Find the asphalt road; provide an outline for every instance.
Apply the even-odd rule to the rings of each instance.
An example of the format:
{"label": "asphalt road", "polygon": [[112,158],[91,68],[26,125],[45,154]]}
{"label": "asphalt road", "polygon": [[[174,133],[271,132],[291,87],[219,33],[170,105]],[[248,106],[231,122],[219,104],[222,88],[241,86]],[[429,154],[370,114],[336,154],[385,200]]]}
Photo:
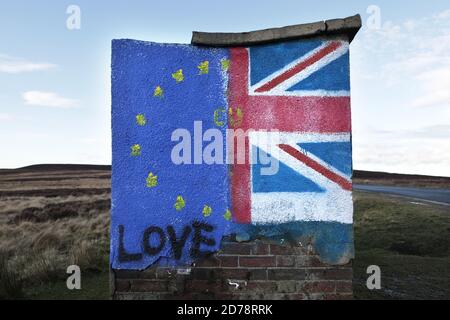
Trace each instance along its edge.
{"label": "asphalt road", "polygon": [[405,197],[424,201],[437,203],[442,205],[446,205],[450,206],[450,189],[419,188],[415,187],[399,187],[393,186],[373,185],[369,185],[353,184],[353,189],[357,191],[361,191],[381,193]]}

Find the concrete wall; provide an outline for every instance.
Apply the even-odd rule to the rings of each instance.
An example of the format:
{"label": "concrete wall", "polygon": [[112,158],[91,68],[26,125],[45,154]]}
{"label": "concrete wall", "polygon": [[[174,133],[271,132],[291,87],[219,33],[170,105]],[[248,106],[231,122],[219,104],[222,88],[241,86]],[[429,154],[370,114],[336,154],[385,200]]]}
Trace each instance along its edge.
{"label": "concrete wall", "polygon": [[[129,40],[113,40],[112,63],[112,122],[113,144],[111,254],[113,292],[114,298],[179,298],[326,299],[351,297],[351,260],[353,252],[351,177],[351,135],[348,39],[334,36],[303,39],[245,47],[221,48],[160,44]],[[248,131],[244,151],[245,163],[229,162],[230,156],[239,157],[231,149],[230,130]],[[271,174],[263,173],[275,169]]]}

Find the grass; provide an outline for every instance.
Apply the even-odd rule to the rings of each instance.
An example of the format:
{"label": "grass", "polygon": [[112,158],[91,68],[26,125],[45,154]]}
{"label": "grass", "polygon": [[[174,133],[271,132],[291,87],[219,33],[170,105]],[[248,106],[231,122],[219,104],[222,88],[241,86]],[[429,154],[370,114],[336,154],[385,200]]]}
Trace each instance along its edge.
{"label": "grass", "polygon": [[9,264],[7,257],[2,251],[0,254],[0,299],[15,299],[23,297],[23,285],[21,280],[18,274],[13,270]]}
{"label": "grass", "polygon": [[[354,288],[355,298],[360,299],[450,299],[450,294],[450,210],[445,207],[413,204],[404,199],[384,197],[377,195],[355,192],[355,206],[354,225],[355,237]],[[367,277],[366,268],[370,265],[378,265],[381,269],[381,290],[368,290],[365,285]]]}
{"label": "grass", "polygon": [[[102,207],[96,209],[95,202],[86,201],[87,205],[83,210],[81,206],[72,205],[77,215],[49,216],[47,210],[36,210],[35,214],[26,219],[21,219],[28,216],[22,214],[26,209],[20,210],[7,219],[3,216],[0,225],[0,298],[6,299],[63,298],[109,298],[109,233],[109,212]],[[70,291],[66,288],[67,267],[74,264],[79,265],[82,271],[81,277],[82,289]],[[63,212],[68,203],[59,202]],[[58,197],[53,202],[58,203]],[[18,215],[23,218],[17,220]],[[55,206],[51,209],[56,212]]]}
{"label": "grass", "polygon": [[[0,299],[109,299],[109,193],[85,194],[81,192],[56,196],[44,196],[37,194],[19,195],[23,187],[54,188],[54,181],[48,180],[49,174],[44,172],[41,177],[36,173],[21,173],[20,177],[10,176],[0,177],[0,190],[18,189],[17,194],[2,197],[0,203]],[[449,208],[427,205],[413,204],[404,199],[354,192],[355,206],[354,220],[356,257],[354,261],[354,291],[356,299],[450,299],[450,218]],[[103,172],[87,175],[82,185],[79,179],[84,173],[68,175],[64,173],[58,175],[62,187],[68,186],[87,187],[109,186],[109,180]],[[374,264],[381,267],[381,290],[370,291],[365,286],[367,266]],[[75,264],[81,267],[81,290],[67,290],[67,266]],[[34,179],[24,185],[19,179]],[[6,179],[17,179],[12,182]]]}
{"label": "grass", "polygon": [[61,300],[105,300],[110,299],[109,278],[109,272],[101,272],[97,273],[93,272],[87,272],[86,274],[82,273],[81,282],[81,290],[67,290],[66,281],[60,281],[45,283],[38,286],[31,287],[28,289],[27,296],[29,299],[42,300],[52,300],[56,299]]}

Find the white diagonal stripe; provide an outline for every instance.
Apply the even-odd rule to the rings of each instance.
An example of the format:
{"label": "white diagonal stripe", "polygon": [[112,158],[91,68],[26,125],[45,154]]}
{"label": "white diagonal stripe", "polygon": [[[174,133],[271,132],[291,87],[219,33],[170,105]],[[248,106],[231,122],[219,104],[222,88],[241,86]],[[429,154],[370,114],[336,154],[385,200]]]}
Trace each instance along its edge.
{"label": "white diagonal stripe", "polygon": [[[319,95],[324,90],[299,91],[301,92],[295,91],[289,92],[286,90],[305,79],[315,72],[337,59],[346,53],[349,49],[348,43],[344,41],[328,41],[318,47],[290,63],[283,68],[278,70],[252,86],[250,84],[251,64],[249,64],[249,94],[254,95],[302,95],[307,96],[316,94]],[[308,59],[329,45],[332,42],[339,42],[340,46],[334,51],[328,54],[318,61],[307,67],[292,77],[279,84],[268,92],[255,92],[256,89],[292,68],[296,65]],[[333,92],[338,96],[348,96],[349,92],[345,90]],[[324,94],[327,96],[332,96],[333,90]],[[313,94],[308,94],[309,91]]]}

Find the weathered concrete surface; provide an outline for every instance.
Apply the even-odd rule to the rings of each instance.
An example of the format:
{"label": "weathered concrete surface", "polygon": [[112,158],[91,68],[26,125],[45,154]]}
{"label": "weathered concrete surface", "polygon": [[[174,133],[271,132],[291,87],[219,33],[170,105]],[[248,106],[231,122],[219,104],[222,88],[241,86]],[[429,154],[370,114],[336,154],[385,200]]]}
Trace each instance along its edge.
{"label": "weathered concrete surface", "polygon": [[339,34],[346,35],[350,43],[361,27],[361,19],[360,14],[342,19],[336,19],[304,24],[295,25],[278,28],[274,28],[249,32],[237,33],[222,33],[202,32],[194,31],[192,38],[191,43],[195,45],[213,46],[217,47],[238,46],[246,46],[264,43],[290,40],[314,37],[315,36],[327,36]]}
{"label": "weathered concrete surface", "polygon": [[[353,225],[350,96],[349,44],[362,24],[360,16],[239,34],[194,33],[192,45],[171,45],[119,40],[113,42],[112,94],[113,148],[111,253],[114,283],[111,287],[115,298],[160,299],[326,299],[351,298],[352,287]],[[192,161],[191,142],[193,133],[194,153],[204,157],[203,128],[218,129],[216,141],[226,137],[229,129],[248,132],[248,145],[241,152],[249,161],[215,161],[216,166],[188,166],[204,162],[200,159]],[[239,156],[234,139],[214,148],[220,159],[231,150]],[[276,173],[267,174],[266,158],[270,155],[277,159]]]}

